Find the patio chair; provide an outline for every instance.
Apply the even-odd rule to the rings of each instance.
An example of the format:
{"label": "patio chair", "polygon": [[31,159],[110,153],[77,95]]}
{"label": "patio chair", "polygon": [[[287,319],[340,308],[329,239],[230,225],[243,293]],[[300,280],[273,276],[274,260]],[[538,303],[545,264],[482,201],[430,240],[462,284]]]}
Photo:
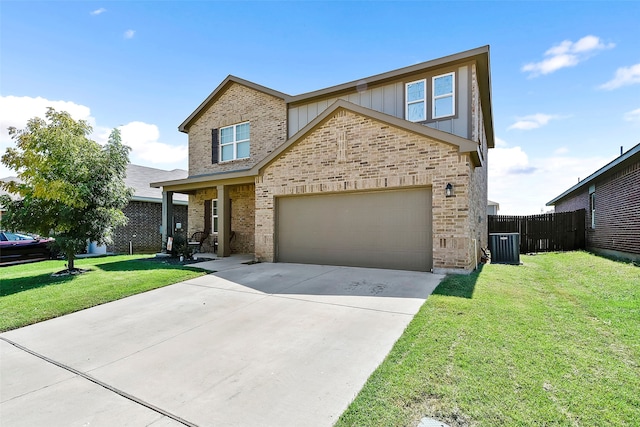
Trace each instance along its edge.
{"label": "patio chair", "polygon": [[193,233],[193,234],[189,240],[188,243],[189,246],[194,248],[194,253],[199,252],[202,250],[202,246],[205,241],[208,237],[208,234],[204,232],[200,231]]}

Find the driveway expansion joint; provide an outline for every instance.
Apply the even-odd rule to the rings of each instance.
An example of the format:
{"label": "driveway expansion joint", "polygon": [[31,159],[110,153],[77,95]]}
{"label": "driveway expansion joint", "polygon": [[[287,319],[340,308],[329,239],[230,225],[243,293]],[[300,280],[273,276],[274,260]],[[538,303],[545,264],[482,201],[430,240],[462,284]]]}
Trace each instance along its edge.
{"label": "driveway expansion joint", "polygon": [[159,414],[169,418],[183,425],[190,427],[199,427],[199,426],[165,410],[110,385],[74,368],[49,358],[17,343],[4,337],[0,336],[0,340],[12,345],[17,348],[55,366],[59,367],[87,380],[133,402],[145,407]]}

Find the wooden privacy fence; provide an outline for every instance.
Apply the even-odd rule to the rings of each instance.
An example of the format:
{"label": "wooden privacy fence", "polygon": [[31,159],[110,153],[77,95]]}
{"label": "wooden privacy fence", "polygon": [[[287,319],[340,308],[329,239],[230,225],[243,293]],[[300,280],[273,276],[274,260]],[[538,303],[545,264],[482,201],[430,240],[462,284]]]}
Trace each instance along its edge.
{"label": "wooden privacy fence", "polygon": [[585,209],[571,212],[555,213],[525,216],[488,215],[488,233],[512,233],[516,232],[520,234],[520,253],[528,253],[554,251],[568,251],[585,248]]}

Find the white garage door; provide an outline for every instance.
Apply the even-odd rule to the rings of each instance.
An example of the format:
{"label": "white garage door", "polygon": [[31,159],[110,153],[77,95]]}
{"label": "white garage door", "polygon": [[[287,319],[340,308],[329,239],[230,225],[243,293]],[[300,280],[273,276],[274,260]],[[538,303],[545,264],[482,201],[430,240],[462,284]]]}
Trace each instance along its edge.
{"label": "white garage door", "polygon": [[276,261],[286,262],[352,266],[425,271],[432,269],[431,189],[417,189],[306,196],[282,197],[277,199],[276,240]]}

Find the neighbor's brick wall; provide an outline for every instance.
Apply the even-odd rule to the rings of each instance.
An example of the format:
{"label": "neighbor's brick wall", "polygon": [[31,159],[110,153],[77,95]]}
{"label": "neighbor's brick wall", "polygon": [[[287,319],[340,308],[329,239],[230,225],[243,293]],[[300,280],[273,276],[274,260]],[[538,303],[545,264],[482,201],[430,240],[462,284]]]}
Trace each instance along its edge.
{"label": "neighbor's brick wall", "polygon": [[597,181],[595,185],[595,229],[587,228],[587,247],[591,247],[635,254],[640,254],[640,159],[633,163],[625,165],[608,175],[601,181]]}
{"label": "neighbor's brick wall", "polygon": [[[251,184],[231,187],[229,193],[232,203],[231,228],[237,235],[231,243],[231,253],[254,253],[255,219],[255,186]],[[217,188],[206,188],[208,189],[197,190],[196,194],[189,196],[189,236],[198,231],[204,231],[204,225],[205,201],[212,200],[217,198]],[[212,243],[214,239],[210,239],[202,248],[206,251],[213,251]],[[212,232],[211,237],[217,234]]]}
{"label": "neighbor's brick wall", "polygon": [[[226,90],[222,91],[218,98],[188,129],[189,141],[189,176],[248,168],[253,166],[286,140],[286,104],[283,100],[267,94],[236,83],[230,83]],[[240,123],[250,121],[250,158],[216,164],[212,164],[212,129]]]}
{"label": "neighbor's brick wall", "polygon": [[578,193],[555,204],[555,212],[568,212],[582,209],[586,210],[587,248],[603,249],[636,254],[640,254],[640,161],[632,161],[617,168],[595,182],[596,206],[595,230],[591,228],[592,221],[591,216],[589,190],[588,186]]}
{"label": "neighbor's brick wall", "polygon": [[[107,246],[107,251],[117,253],[129,253],[129,243],[131,240],[134,253],[156,253],[161,251],[162,247],[162,237],[160,232],[160,228],[162,224],[162,204],[149,202],[131,201],[122,211],[128,219],[128,223],[124,226],[116,228],[113,238],[113,243]],[[181,222],[184,230],[188,227],[187,206],[181,205],[173,205],[174,219],[176,223]]]}
{"label": "neighbor's brick wall", "polygon": [[[457,147],[436,141],[345,110],[338,110],[301,140],[266,167],[262,175],[256,178],[256,218],[255,253],[259,260],[274,261],[274,200],[276,196],[284,195],[424,186],[432,186],[433,260],[433,268],[471,269],[473,261],[470,255],[469,188],[471,169],[469,156],[458,154]],[[455,197],[445,198],[445,185],[450,182],[457,188]],[[338,150],[338,140],[346,141],[346,149]],[[344,157],[339,158],[340,151]]]}

